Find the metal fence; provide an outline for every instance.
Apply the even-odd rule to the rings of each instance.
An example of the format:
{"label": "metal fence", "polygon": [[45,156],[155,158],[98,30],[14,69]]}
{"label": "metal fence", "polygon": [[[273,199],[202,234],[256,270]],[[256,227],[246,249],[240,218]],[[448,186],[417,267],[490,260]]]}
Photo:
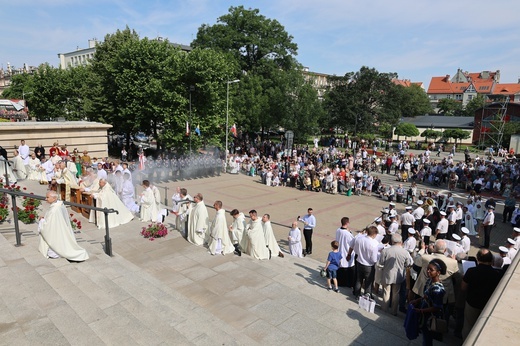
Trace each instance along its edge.
{"label": "metal fence", "polygon": [[[31,198],[39,200],[45,200],[45,196],[41,196],[22,192],[15,189],[10,189],[0,188],[0,195],[5,194],[10,195],[12,204],[12,211],[15,230],[16,244],[15,246],[22,246],[21,235],[19,225],[17,203],[16,196]],[[103,212],[105,216],[105,253],[110,256],[112,256],[112,245],[109,231],[108,218],[109,213],[118,213],[118,211],[114,209],[110,208],[101,208],[88,205],[75,203],[71,202],[63,201],[63,204],[67,205],[81,208],[85,208],[91,210]]]}

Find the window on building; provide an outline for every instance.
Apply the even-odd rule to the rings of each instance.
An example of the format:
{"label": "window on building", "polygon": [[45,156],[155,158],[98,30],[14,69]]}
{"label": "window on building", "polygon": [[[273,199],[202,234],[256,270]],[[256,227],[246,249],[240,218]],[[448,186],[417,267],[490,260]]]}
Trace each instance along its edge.
{"label": "window on building", "polygon": [[462,100],[462,95],[461,94],[457,94],[456,96],[455,94],[455,99],[458,100]]}
{"label": "window on building", "polygon": [[472,100],[474,95],[468,95],[468,100]]}

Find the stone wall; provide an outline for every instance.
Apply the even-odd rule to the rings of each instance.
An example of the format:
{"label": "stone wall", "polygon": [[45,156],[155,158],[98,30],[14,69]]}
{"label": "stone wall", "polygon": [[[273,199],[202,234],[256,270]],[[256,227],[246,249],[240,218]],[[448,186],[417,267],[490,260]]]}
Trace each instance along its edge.
{"label": "stone wall", "polygon": [[47,155],[50,148],[55,141],[61,145],[65,144],[71,154],[75,147],[81,152],[86,149],[91,157],[103,157],[108,156],[108,140],[107,131],[113,126],[96,122],[78,121],[44,122],[26,121],[28,122],[0,122],[0,145],[6,149],[9,157],[12,157],[14,146],[20,146],[20,140],[24,139],[32,151],[40,142],[44,147]]}

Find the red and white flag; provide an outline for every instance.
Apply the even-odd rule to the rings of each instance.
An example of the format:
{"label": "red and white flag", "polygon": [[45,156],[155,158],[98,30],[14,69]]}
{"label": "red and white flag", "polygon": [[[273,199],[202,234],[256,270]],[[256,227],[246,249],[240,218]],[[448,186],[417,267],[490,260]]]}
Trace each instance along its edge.
{"label": "red and white flag", "polygon": [[190,123],[186,122],[186,136],[189,136],[190,135],[190,131],[189,124]]}
{"label": "red and white flag", "polygon": [[236,124],[233,124],[233,125],[230,130],[235,138],[236,136],[237,138],[237,133]]}

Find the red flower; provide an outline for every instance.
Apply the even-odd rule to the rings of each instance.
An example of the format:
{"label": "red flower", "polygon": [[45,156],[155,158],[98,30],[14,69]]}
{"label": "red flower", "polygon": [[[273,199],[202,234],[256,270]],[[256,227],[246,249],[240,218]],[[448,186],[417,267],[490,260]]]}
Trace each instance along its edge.
{"label": "red flower", "polygon": [[79,229],[83,228],[79,225],[76,227]]}
{"label": "red flower", "polygon": [[23,190],[26,190],[26,187],[23,187]]}
{"label": "red flower", "polygon": [[30,215],[29,213],[29,219],[32,219],[30,220],[35,219],[35,215],[31,213]]}
{"label": "red flower", "polygon": [[75,215],[71,214],[70,213],[70,217],[73,217]]}
{"label": "red flower", "polygon": [[0,222],[3,218],[0,214]]}
{"label": "red flower", "polygon": [[73,222],[77,223],[77,219],[73,219]]}

